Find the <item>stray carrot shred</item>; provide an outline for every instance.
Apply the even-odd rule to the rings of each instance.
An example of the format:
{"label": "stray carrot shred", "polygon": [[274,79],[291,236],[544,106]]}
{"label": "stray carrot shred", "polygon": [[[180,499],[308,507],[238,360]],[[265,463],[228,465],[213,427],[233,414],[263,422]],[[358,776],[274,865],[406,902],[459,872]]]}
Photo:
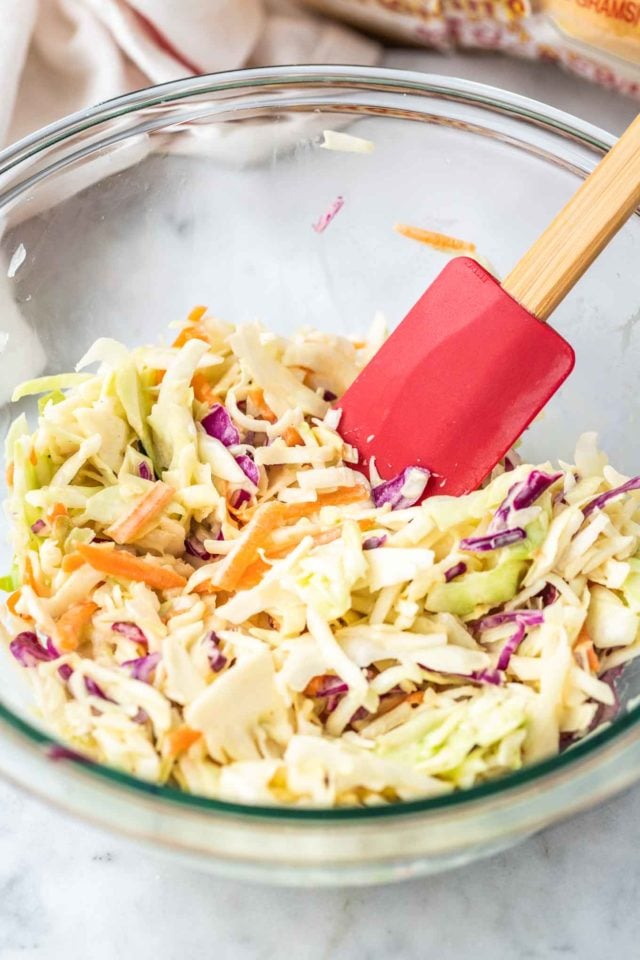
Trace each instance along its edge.
{"label": "stray carrot shred", "polygon": [[197,305],[192,309],[188,315],[187,321],[191,323],[196,323],[201,320],[206,313],[208,307],[201,305]]}
{"label": "stray carrot shred", "polygon": [[256,409],[257,414],[259,418],[266,420],[271,423],[275,423],[277,419],[275,414],[268,405],[265,400],[263,391],[258,388],[248,391],[248,396]]}
{"label": "stray carrot shred", "polygon": [[71,573],[83,566],[86,562],[79,553],[74,552],[66,555],[63,557],[61,565],[62,570],[67,573]]}
{"label": "stray carrot shred", "polygon": [[99,609],[97,604],[91,601],[81,601],[72,605],[61,615],[56,624],[59,638],[60,651],[69,652],[76,650],[81,642],[83,630],[89,623],[95,612]]}
{"label": "stray carrot shred", "polygon": [[285,443],[289,448],[297,445],[305,445],[302,437],[296,428],[292,427],[289,427],[283,432],[282,437]]}
{"label": "stray carrot shred", "polygon": [[7,486],[9,487],[13,486],[14,476],[14,464],[12,460],[7,466],[5,476]]}
{"label": "stray carrot shred", "polygon": [[35,466],[36,464],[37,466],[37,455],[34,448],[32,447],[30,451],[29,458],[31,464]]}
{"label": "stray carrot shred", "polygon": [[195,398],[200,402],[212,405],[219,401],[217,396],[213,387],[205,375],[201,371],[197,371],[192,378],[191,385],[193,389]]}
{"label": "stray carrot shred", "polygon": [[185,725],[178,728],[168,733],[166,738],[168,746],[168,756],[174,757],[187,750],[202,737],[201,731],[197,731]]}
{"label": "stray carrot shred", "polygon": [[159,386],[162,382],[166,373],[166,370],[155,370],[153,377],[153,386]]}
{"label": "stray carrot shred", "polygon": [[441,251],[458,251],[475,252],[476,246],[474,243],[462,240],[447,235],[406,224],[400,223],[394,224],[394,230],[407,238],[419,241]]}

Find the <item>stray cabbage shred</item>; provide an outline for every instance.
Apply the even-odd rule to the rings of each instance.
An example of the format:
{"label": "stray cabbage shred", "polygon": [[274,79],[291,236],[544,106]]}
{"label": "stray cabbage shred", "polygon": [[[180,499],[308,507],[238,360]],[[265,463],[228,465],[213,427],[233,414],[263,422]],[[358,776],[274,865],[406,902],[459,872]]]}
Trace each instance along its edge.
{"label": "stray cabbage shred", "polygon": [[458,498],[433,496],[419,503],[429,472],[410,467],[397,478],[366,477],[357,468],[357,453],[339,437],[339,398],[380,344],[379,325],[368,341],[355,341],[308,329],[287,340],[254,324],[236,328],[196,307],[172,346],[129,349],[110,339],[98,339],[72,373],[29,381],[14,396],[40,395],[36,430],[20,415],[9,431],[5,448],[15,565],[1,583],[10,594],[2,609],[4,640],[33,689],[41,719],[72,751],[142,778],[199,794],[252,804],[373,805],[430,796],[472,786],[558,752],[611,719],[618,708],[613,677],[640,649],[640,480],[616,473],[589,433],[579,439],[573,464],[525,464],[512,450],[479,490]]}

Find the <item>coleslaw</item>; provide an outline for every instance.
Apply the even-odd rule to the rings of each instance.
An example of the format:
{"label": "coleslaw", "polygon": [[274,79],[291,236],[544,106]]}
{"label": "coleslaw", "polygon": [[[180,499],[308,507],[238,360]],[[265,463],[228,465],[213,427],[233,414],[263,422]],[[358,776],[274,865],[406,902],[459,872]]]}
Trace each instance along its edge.
{"label": "coleslaw", "polygon": [[512,450],[480,490],[459,498],[433,496],[420,503],[429,472],[412,466],[387,481],[358,469],[357,454],[339,435],[339,398],[383,341],[379,321],[364,342],[307,329],[287,340],[254,324],[233,328],[199,307],[194,310],[172,346],[128,348],[110,339],[98,339],[72,373],[29,380],[14,393],[14,400],[39,395],[36,430],[20,415],[10,428],[5,448],[15,566],[0,584],[10,593],[2,611],[4,640],[31,685],[43,723],[74,752],[142,778],[204,795],[257,804],[372,805],[447,793],[517,769],[589,734],[616,712],[613,672],[640,652],[640,479],[621,476],[598,449],[594,433],[579,438],[573,464],[525,464]]}

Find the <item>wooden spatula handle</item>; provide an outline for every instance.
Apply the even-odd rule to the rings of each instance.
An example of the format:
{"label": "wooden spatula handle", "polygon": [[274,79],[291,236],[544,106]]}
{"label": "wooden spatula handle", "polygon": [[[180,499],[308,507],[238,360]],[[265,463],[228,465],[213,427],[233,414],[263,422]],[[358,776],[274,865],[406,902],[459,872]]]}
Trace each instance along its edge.
{"label": "wooden spatula handle", "polygon": [[546,320],[613,236],[640,204],[640,113],[570,200],[504,280],[501,286],[522,306],[541,320]]}

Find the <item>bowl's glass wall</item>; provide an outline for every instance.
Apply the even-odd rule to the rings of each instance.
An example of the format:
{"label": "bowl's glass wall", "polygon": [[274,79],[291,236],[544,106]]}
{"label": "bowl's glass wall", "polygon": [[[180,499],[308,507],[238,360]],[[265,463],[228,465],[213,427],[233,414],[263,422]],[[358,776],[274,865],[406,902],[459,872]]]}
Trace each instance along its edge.
{"label": "bowl's glass wall", "polygon": [[[172,85],[105,108],[24,147],[0,167],[0,215],[5,229],[0,240],[0,303],[10,337],[0,357],[1,402],[24,377],[70,369],[97,336],[113,336],[128,344],[171,339],[168,327],[200,302],[233,323],[256,318],[284,334],[306,324],[347,333],[364,333],[378,310],[395,326],[444,264],[445,257],[392,231],[399,220],[471,240],[499,274],[505,274],[595,164],[610,141],[595,130],[526,101],[467,84],[401,75],[334,71],[330,81],[314,70],[220,80]],[[640,455],[635,444],[640,326],[640,219],[634,216],[557,312],[553,323],[577,349],[577,371],[523,440],[523,454],[530,459],[570,458],[578,433],[597,429],[613,463],[625,472],[640,472]],[[376,143],[371,155],[320,150],[321,130],[342,128]],[[0,659],[0,703],[33,722],[15,670]],[[318,235],[310,226],[339,194],[345,206],[324,234]],[[13,278],[5,278],[7,266],[22,243],[26,256]],[[0,412],[2,432],[15,412],[5,403]],[[638,694],[640,682],[626,680],[629,695]],[[508,831],[496,827],[491,843]],[[6,569],[11,558],[6,548],[1,556]]]}

